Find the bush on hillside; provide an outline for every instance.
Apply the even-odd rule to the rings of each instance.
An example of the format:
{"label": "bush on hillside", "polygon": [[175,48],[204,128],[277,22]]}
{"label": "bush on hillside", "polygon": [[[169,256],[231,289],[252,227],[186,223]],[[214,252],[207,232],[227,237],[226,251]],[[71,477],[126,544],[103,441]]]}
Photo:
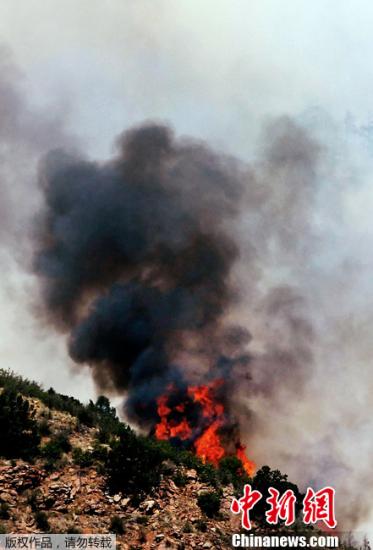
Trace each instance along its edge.
{"label": "bush on hillside", "polygon": [[39,433],[42,436],[49,436],[50,434],[50,427],[47,419],[45,418],[43,418],[39,423],[38,425]]}
{"label": "bush on hillside", "polygon": [[221,500],[221,496],[216,492],[210,491],[212,492],[205,492],[201,493],[198,497],[197,501],[198,505],[203,513],[210,518],[214,517],[218,514],[220,507]]}
{"label": "bush on hillside", "polygon": [[116,492],[120,491],[140,498],[150,491],[153,487],[157,486],[160,480],[161,466],[163,460],[162,455],[152,439],[139,436],[137,436],[128,426],[124,426],[118,440],[113,443],[112,450],[109,454],[107,462],[107,469],[108,482],[111,489]]}
{"label": "bush on hillside", "polygon": [[109,532],[114,534],[121,535],[125,532],[122,518],[120,518],[120,517],[116,515],[111,518]]}
{"label": "bush on hillside", "polygon": [[235,489],[239,492],[243,490],[243,488],[246,483],[250,483],[250,479],[243,468],[240,460],[235,456],[227,456],[222,459],[219,464],[219,469],[218,474],[220,482],[224,485],[232,484]]}
{"label": "bush on hillside", "polygon": [[5,502],[1,502],[0,507],[0,518],[6,520],[10,518],[9,508],[9,504]]}
{"label": "bush on hillside", "polygon": [[92,452],[88,450],[86,451],[78,447],[77,447],[73,449],[72,453],[72,457],[75,464],[83,468],[89,467],[93,465],[94,461],[92,454]]}
{"label": "bush on hillside", "polygon": [[47,514],[45,512],[41,511],[37,511],[34,515],[35,522],[37,526],[38,529],[43,532],[47,532],[50,530],[50,526]]}
{"label": "bush on hillside", "polygon": [[261,500],[257,502],[251,513],[252,518],[262,525],[266,525],[265,513],[269,506],[266,502],[266,499],[270,496],[268,490],[271,486],[279,491],[280,495],[289,489],[293,491],[296,497],[296,514],[301,510],[303,497],[296,485],[288,481],[288,476],[283,474],[278,470],[271,470],[269,466],[264,466],[258,470],[253,480],[252,485],[253,489],[260,491],[264,497]]}
{"label": "bush on hillside", "polygon": [[111,407],[108,399],[101,395],[94,404],[91,400],[88,405],[84,405],[76,398],[58,393],[52,388],[48,390],[44,390],[41,385],[36,382],[23,377],[10,370],[0,369],[0,387],[13,391],[27,397],[37,398],[49,408],[66,412],[78,418],[79,422],[88,426],[98,426],[103,425],[105,429],[110,429],[112,434],[120,427],[120,422],[115,413],[115,409]]}
{"label": "bush on hillside", "polygon": [[38,426],[34,418],[34,410],[27,400],[20,395],[13,389],[4,388],[0,395],[0,456],[7,458],[22,458],[29,459],[37,455],[40,438],[38,431]]}
{"label": "bush on hillside", "polygon": [[41,454],[48,460],[56,460],[61,458],[62,454],[71,451],[71,445],[68,436],[66,432],[59,432],[52,437],[49,442],[44,445],[41,449]]}

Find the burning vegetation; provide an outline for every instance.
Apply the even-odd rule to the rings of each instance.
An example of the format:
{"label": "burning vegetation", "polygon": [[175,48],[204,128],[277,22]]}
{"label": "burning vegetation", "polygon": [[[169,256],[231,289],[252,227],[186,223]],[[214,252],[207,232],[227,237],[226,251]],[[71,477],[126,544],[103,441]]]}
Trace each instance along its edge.
{"label": "burning vegetation", "polygon": [[250,336],[243,328],[230,325],[226,320],[236,295],[231,278],[231,270],[239,254],[233,227],[243,199],[242,175],[236,161],[213,152],[201,143],[175,139],[170,129],[164,126],[148,125],[127,131],[118,141],[119,153],[111,162],[100,164],[60,151],[51,152],[46,158],[40,173],[40,183],[46,201],[38,222],[35,270],[41,276],[46,319],[69,335],[69,352],[75,362],[91,366],[95,381],[102,391],[126,394],[124,408],[127,418],[158,438],[193,451],[204,461],[217,465],[224,456],[237,456],[247,474],[252,474],[255,466],[247,457],[240,439],[239,426],[231,405],[232,381],[235,367],[247,373],[250,358],[245,350]]}
{"label": "burning vegetation", "polygon": [[[177,445],[184,445],[195,450],[196,454],[205,462],[209,462],[217,466],[223,457],[235,454],[241,461],[244,469],[249,476],[253,475],[256,466],[246,456],[244,447],[239,440],[231,437],[233,431],[231,427],[232,419],[227,415],[224,405],[219,399],[219,389],[220,393],[224,384],[224,379],[219,379],[211,383],[199,386],[189,386],[182,392],[178,391],[172,384],[167,388],[167,392],[159,397],[157,401],[158,406],[157,411],[160,419],[155,428],[155,436],[162,440],[169,440]],[[229,438],[225,437],[224,442],[224,431],[229,434]]]}

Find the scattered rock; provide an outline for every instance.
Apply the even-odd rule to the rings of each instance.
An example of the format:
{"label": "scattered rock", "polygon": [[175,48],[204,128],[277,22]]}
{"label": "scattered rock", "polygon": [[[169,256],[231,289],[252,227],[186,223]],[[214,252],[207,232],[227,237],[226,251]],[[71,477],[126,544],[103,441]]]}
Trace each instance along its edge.
{"label": "scattered rock", "polygon": [[9,503],[13,500],[10,494],[6,492],[4,492],[0,494],[0,501],[3,502]]}
{"label": "scattered rock", "polygon": [[[34,518],[35,509],[41,510],[47,514],[52,532],[66,532],[73,527],[87,533],[108,533],[114,516],[122,518],[125,534],[118,536],[118,549],[143,548],[147,550],[182,550],[197,549],[224,550],[231,547],[222,542],[214,530],[216,525],[224,533],[239,532],[239,519],[228,513],[217,520],[204,518],[197,504],[197,494],[211,487],[201,482],[195,469],[188,469],[177,466],[171,461],[164,461],[165,473],[158,489],[139,504],[125,494],[118,493],[113,495],[109,493],[104,476],[92,466],[83,468],[73,463],[71,453],[65,453],[66,464],[54,472],[46,471],[42,460],[31,465],[22,461],[0,461],[0,501],[8,503],[11,508],[11,518],[4,521],[4,527],[13,533],[34,533],[38,531]],[[70,434],[71,446],[85,449],[92,448],[97,429],[85,427]],[[53,432],[60,431],[68,426],[75,426],[68,414],[53,410]],[[175,469],[188,479],[188,483],[179,487],[169,477]],[[233,487],[224,488],[222,510],[229,510]],[[205,533],[198,529],[198,523],[202,518],[209,527]],[[190,527],[183,531],[187,523]]]}
{"label": "scattered rock", "polygon": [[145,501],[141,506],[141,509],[144,509],[146,513],[150,513],[152,511],[156,504],[154,500],[147,500],[149,501]]}

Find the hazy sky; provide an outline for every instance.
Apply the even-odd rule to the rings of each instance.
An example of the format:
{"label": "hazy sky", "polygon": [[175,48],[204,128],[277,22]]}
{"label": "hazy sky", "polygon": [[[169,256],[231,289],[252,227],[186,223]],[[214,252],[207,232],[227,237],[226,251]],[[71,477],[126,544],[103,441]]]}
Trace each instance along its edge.
{"label": "hazy sky", "polygon": [[[63,130],[75,134],[83,147],[95,156],[106,157],[112,150],[114,137],[127,126],[147,118],[165,120],[174,125],[177,131],[208,139],[214,146],[243,157],[252,158],[254,140],[264,119],[283,114],[298,115],[317,106],[341,122],[349,112],[361,123],[369,122],[372,113],[371,86],[373,82],[373,68],[369,57],[373,44],[373,7],[370,1],[323,0],[152,0],[4,0],[0,4],[0,40],[10,52],[18,72],[15,79],[23,94],[27,109],[45,110],[52,117],[62,118]],[[32,281],[9,259],[0,290],[1,299],[0,322],[1,331],[0,356],[4,363],[21,372],[29,372],[47,384],[60,383],[66,390],[82,397],[92,394],[93,388],[88,378],[71,379],[63,344],[46,332],[38,332],[31,317],[24,312],[23,298],[33,292]],[[48,143],[41,141],[34,156],[60,143],[58,138]],[[35,193],[31,183],[36,167],[30,166],[29,202],[33,205]],[[39,129],[34,132],[30,123],[29,135],[37,140]]]}
{"label": "hazy sky", "polygon": [[315,0],[311,2],[307,0],[165,0],[47,0],[2,0],[0,7],[0,38],[11,47],[16,61],[24,73],[36,99],[49,104],[64,103],[70,106],[69,125],[89,142],[93,152],[106,154],[113,136],[125,126],[146,117],[166,119],[175,123],[179,131],[209,138],[234,151],[250,154],[249,134],[263,116],[297,112],[314,105],[326,108],[333,116],[344,117],[348,110],[364,121],[371,116],[371,87],[373,68],[371,64],[373,8],[369,0]]}
{"label": "hazy sky", "polygon": [[[78,145],[94,157],[105,158],[112,152],[114,136],[132,124],[149,118],[170,122],[179,134],[187,134],[206,139],[215,147],[251,160],[263,122],[282,114],[307,118],[317,109],[332,121],[326,131],[329,139],[334,125],[342,127],[348,115],[358,127],[373,122],[373,66],[370,57],[373,47],[373,4],[367,0],[174,0],[1,0],[0,5],[0,41],[11,54],[15,68],[12,78],[23,99],[23,121],[27,121],[25,132],[30,143],[25,146],[31,159],[27,166],[17,166],[26,185],[19,188],[9,175],[5,176],[11,208],[0,208],[0,216],[12,217],[20,190],[31,214],[37,202],[35,187],[37,160],[48,148],[65,143],[67,135],[74,135]],[[95,394],[90,377],[80,373],[72,376],[63,338],[35,325],[33,314],[25,305],[35,293],[34,278],[19,267],[19,260],[4,251],[3,272],[0,284],[0,363],[85,400]],[[362,153],[358,142],[350,147],[350,164],[343,163],[337,172],[339,182],[361,178],[366,185],[343,194],[345,227],[330,239],[327,251],[320,261],[326,277],[342,246],[370,268],[361,275],[351,270],[363,288],[362,294],[351,290],[351,302],[362,308],[371,300],[369,294],[373,268],[369,255],[373,242],[372,212],[373,195],[369,185],[371,156],[368,144]],[[361,321],[354,329],[364,336],[366,345],[358,362],[362,378],[372,356],[370,332]],[[318,299],[339,303],[338,290],[332,297],[321,292]],[[46,117],[54,120],[52,124],[39,122]],[[23,134],[22,124],[17,128],[18,136]],[[357,394],[367,388],[366,384],[356,390]],[[12,146],[13,155],[18,152],[17,145]],[[286,433],[286,424],[278,432]],[[338,145],[339,154],[346,149]],[[341,393],[340,402],[348,397]],[[0,139],[2,121],[0,107]]]}

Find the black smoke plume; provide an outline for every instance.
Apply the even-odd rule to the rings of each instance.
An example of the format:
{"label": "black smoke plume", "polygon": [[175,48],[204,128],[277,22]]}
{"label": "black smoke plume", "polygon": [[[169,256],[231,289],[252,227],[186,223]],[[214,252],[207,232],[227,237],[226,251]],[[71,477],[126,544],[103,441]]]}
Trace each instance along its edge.
{"label": "black smoke plume", "polygon": [[118,153],[112,161],[100,164],[60,151],[49,153],[41,168],[40,182],[45,198],[45,209],[37,230],[38,246],[34,267],[43,280],[43,298],[49,320],[69,334],[69,352],[75,362],[91,365],[96,383],[103,389],[127,393],[126,410],[128,416],[143,426],[152,426],[156,413],[156,399],[171,383],[182,389],[188,381],[227,378],[231,366],[236,363],[247,364],[248,357],[237,352],[248,342],[248,335],[244,329],[223,326],[225,315],[236,298],[231,279],[232,268],[239,255],[233,227],[244,193],[240,167],[230,158],[214,153],[201,143],[176,139],[168,126],[150,124],[125,132],[117,141]]}

